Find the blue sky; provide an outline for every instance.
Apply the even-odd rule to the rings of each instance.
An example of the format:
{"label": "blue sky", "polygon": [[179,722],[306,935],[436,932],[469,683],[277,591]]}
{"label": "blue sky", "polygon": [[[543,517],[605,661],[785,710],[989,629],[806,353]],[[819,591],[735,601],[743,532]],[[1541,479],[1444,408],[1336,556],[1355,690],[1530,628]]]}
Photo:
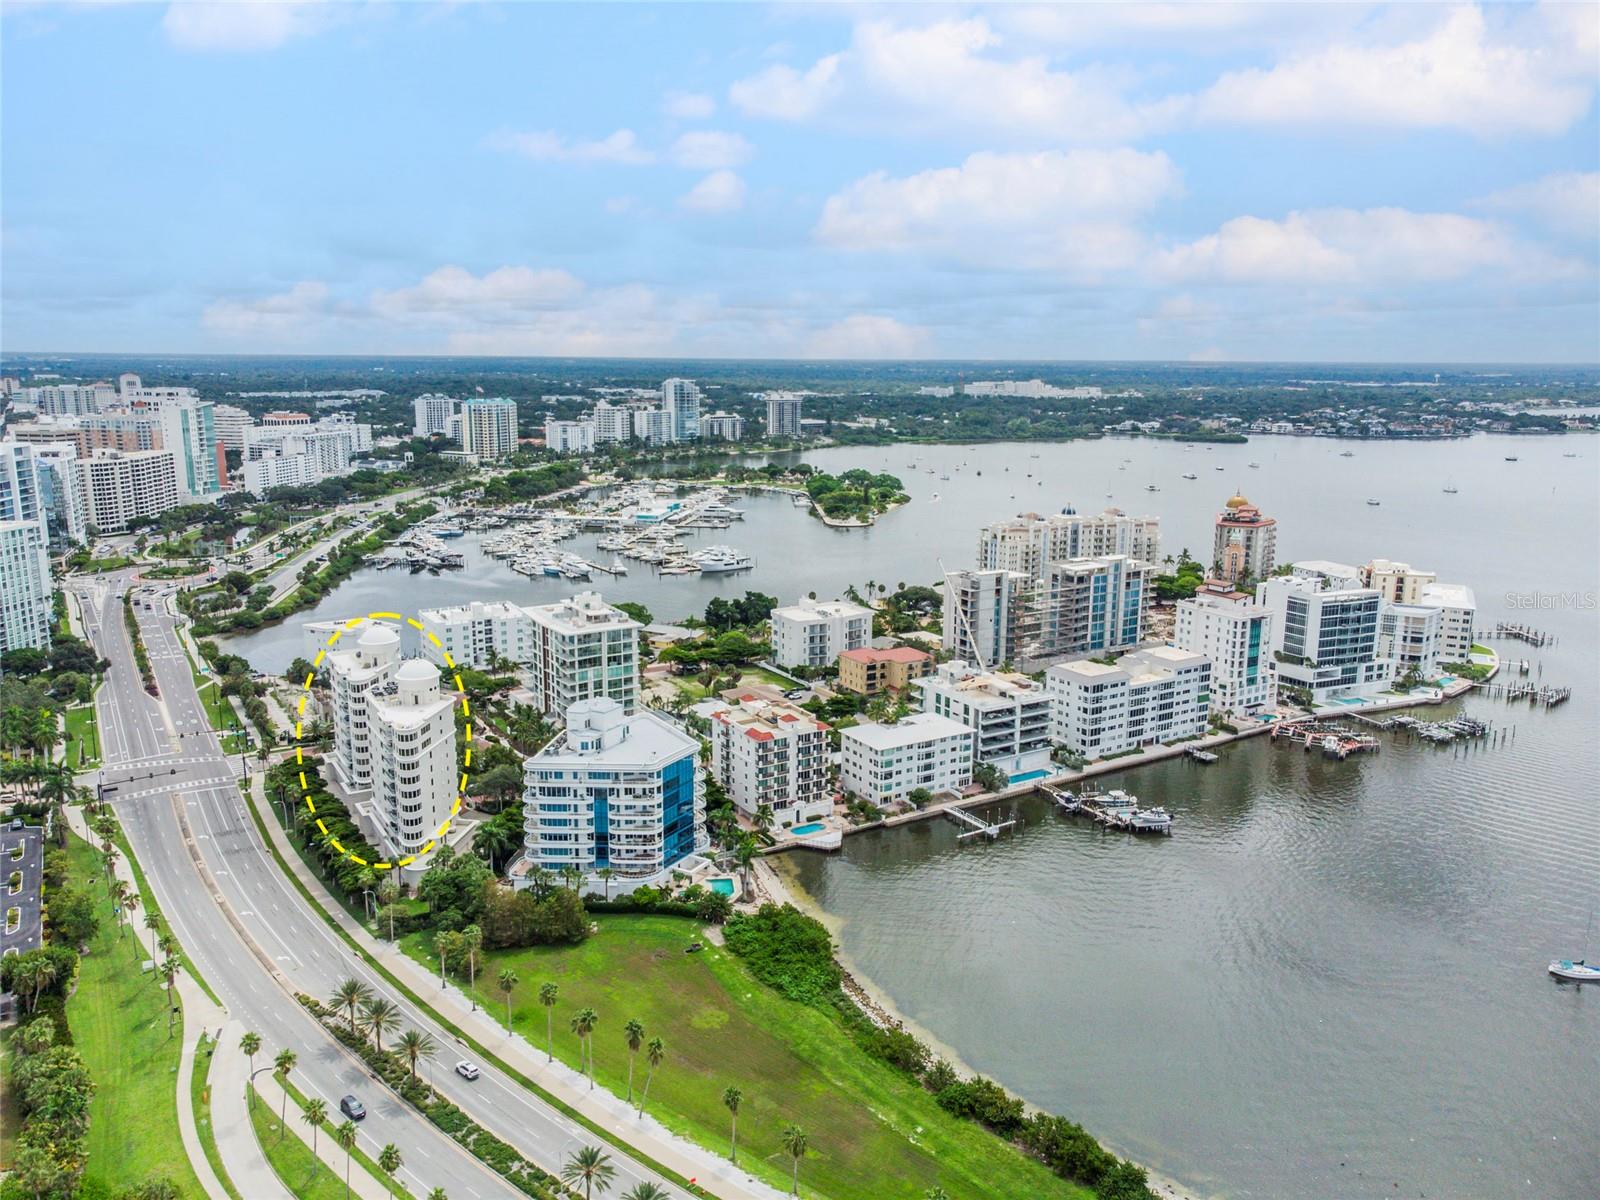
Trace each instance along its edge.
{"label": "blue sky", "polygon": [[350,3],[5,5],[3,19],[0,331],[6,350],[741,356],[1578,361],[1600,360],[1600,129],[1596,113],[1600,7],[1398,5],[776,6]]}

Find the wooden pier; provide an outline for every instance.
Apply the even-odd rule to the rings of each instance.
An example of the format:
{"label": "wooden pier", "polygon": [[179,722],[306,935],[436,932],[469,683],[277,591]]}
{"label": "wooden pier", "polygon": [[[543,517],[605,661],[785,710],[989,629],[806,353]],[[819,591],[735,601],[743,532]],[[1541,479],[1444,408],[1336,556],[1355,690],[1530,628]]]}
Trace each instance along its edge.
{"label": "wooden pier", "polygon": [[1516,640],[1538,647],[1542,647],[1555,644],[1555,638],[1551,635],[1521,624],[1498,622],[1489,636],[1496,638],[1504,638]]}
{"label": "wooden pier", "polygon": [[[1325,756],[1342,760],[1354,753],[1379,751],[1380,743],[1376,737],[1368,734],[1354,733],[1340,724],[1325,720],[1302,720],[1279,724],[1272,729],[1271,737],[1275,742],[1281,738],[1293,744],[1300,744],[1304,750],[1321,749]],[[1377,722],[1363,721],[1368,724],[1383,728]]]}
{"label": "wooden pier", "polygon": [[1218,761],[1218,754],[1197,747],[1190,747],[1185,750],[1186,756],[1195,761],[1204,764],[1211,764]]}

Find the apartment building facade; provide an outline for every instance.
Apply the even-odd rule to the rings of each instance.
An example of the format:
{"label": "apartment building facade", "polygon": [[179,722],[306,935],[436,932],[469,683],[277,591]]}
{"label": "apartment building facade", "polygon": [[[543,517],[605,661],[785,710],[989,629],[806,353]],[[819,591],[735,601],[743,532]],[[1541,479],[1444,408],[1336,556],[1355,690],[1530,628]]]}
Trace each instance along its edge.
{"label": "apartment building facade", "polygon": [[863,723],[841,730],[841,785],[846,792],[881,806],[903,800],[920,787],[935,795],[958,794],[972,782],[976,733],[966,724],[931,712],[914,713],[893,724]]}
{"label": "apartment building facade", "polygon": [[1128,750],[1203,734],[1209,724],[1211,663],[1205,656],[1165,646],[1127,653],[1113,665],[1088,660],[1055,665],[1046,671],[1046,689],[1052,701],[1051,741],[1090,761]]}
{"label": "apartment building facade", "polygon": [[788,827],[819,819],[832,811],[832,794],[828,784],[828,726],[793,705],[760,700],[750,697],[711,714],[712,772],[730,799],[748,817],[755,817],[762,805],[770,805],[776,827]]}
{"label": "apartment building facade", "polygon": [[833,663],[841,653],[869,645],[872,635],[872,611],[864,606],[845,600],[822,601],[802,598],[796,604],[774,609],[770,616],[774,657],[779,665],[789,667],[822,667]]}

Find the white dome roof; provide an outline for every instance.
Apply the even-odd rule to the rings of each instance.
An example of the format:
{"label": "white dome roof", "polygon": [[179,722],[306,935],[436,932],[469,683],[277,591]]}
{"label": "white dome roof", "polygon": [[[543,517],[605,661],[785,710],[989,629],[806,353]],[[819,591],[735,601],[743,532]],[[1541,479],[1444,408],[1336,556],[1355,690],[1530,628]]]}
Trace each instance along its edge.
{"label": "white dome roof", "polygon": [[399,643],[399,635],[395,630],[387,626],[379,624],[372,624],[362,631],[357,644],[364,647],[379,647],[393,645]]}
{"label": "white dome roof", "polygon": [[420,659],[411,659],[402,664],[397,671],[395,676],[396,682],[429,683],[438,682],[441,673],[435,665]]}

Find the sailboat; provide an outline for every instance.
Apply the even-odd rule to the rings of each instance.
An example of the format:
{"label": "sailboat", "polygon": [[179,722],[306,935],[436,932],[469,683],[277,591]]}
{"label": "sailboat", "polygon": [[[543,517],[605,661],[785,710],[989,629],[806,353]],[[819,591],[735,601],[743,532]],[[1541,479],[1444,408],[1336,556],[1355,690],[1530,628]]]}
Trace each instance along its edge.
{"label": "sailboat", "polygon": [[[1583,983],[1600,983],[1600,966],[1591,965],[1584,959],[1559,959],[1551,962],[1548,967],[1548,973],[1559,980]],[[1585,935],[1585,946],[1593,933],[1594,912],[1592,909]]]}
{"label": "sailboat", "polygon": [[1458,489],[1452,482],[1448,482],[1442,490],[1446,494],[1458,494]]}

